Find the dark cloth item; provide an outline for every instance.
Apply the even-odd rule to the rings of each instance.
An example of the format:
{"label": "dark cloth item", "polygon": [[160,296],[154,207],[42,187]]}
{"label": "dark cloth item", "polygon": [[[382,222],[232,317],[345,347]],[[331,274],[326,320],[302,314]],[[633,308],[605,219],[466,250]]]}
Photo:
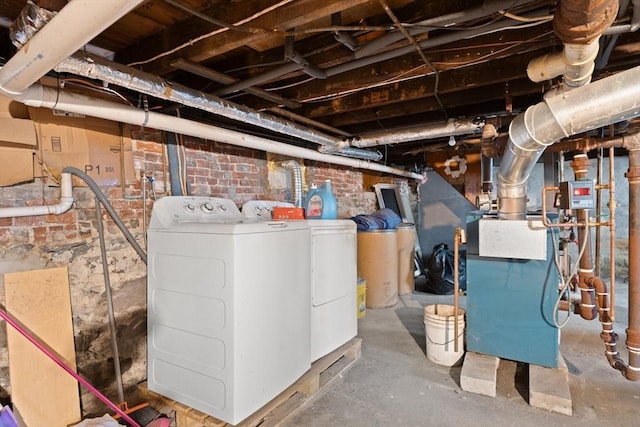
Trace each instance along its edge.
{"label": "dark cloth item", "polygon": [[395,229],[402,221],[399,215],[390,209],[386,208],[383,208],[370,215],[361,214],[350,218],[357,223],[357,231],[369,231],[389,229]]}
{"label": "dark cloth item", "polygon": [[392,210],[388,208],[383,208],[371,214],[376,218],[384,222],[384,229],[394,229],[402,223],[402,219],[397,213]]}
{"label": "dark cloth item", "polygon": [[[440,243],[434,246],[433,251],[427,263],[427,275],[426,292],[441,295],[448,295],[453,294],[454,288],[454,252],[444,243]],[[458,270],[459,291],[466,291],[466,251],[460,251],[459,255]]]}
{"label": "dark cloth item", "polygon": [[385,225],[383,221],[371,215],[360,214],[351,218],[352,220],[356,222],[357,227],[357,231],[371,231],[383,229]]}

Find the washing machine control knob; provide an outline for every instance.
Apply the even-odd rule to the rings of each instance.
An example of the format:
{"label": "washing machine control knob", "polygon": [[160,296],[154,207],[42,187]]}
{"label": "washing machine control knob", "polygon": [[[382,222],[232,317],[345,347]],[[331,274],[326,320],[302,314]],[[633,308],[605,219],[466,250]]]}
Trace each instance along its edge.
{"label": "washing machine control knob", "polygon": [[202,211],[206,213],[212,213],[214,207],[211,203],[207,202],[205,204],[204,202],[201,206]]}
{"label": "washing machine control knob", "polygon": [[227,209],[228,208],[224,205],[219,205],[219,210],[223,212],[225,212]]}
{"label": "washing machine control knob", "polygon": [[185,209],[190,212],[196,211],[195,210],[195,206],[193,204],[189,203],[190,204],[185,205]]}

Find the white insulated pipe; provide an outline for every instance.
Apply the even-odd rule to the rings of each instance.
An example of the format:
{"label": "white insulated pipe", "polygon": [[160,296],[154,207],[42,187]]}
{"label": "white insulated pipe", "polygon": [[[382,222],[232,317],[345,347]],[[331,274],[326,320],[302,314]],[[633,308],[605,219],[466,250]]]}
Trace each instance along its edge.
{"label": "white insulated pipe", "polygon": [[589,83],[595,66],[594,62],[599,50],[599,37],[587,44],[565,44],[562,52],[544,55],[530,61],[527,68],[527,74],[530,80],[537,83],[545,81],[561,75],[564,77],[563,82],[566,88],[575,88]]}
{"label": "white insulated pipe", "polygon": [[345,166],[361,169],[368,169],[419,180],[423,179],[423,175],[362,160],[320,153],[316,151],[234,131],[198,122],[139,109],[131,106],[115,103],[34,84],[22,94],[12,97],[17,101],[33,107],[55,108],[72,113],[82,114],[103,119],[183,134],[208,140],[217,141],[247,148]]}
{"label": "white insulated pipe", "polygon": [[58,203],[54,205],[24,206],[25,207],[8,207],[0,208],[0,218],[34,216],[38,216],[52,214],[56,215],[64,213],[70,209],[74,201],[72,193],[72,176],[68,173],[61,173],[61,195]]}
{"label": "white insulated pipe", "polygon": [[56,16],[30,39],[25,47],[19,50],[0,70],[0,92],[4,92],[9,95],[19,94],[55,67],[60,62],[74,53],[139,4],[144,0],[110,0],[106,1],[86,0],[73,0],[68,3]]}
{"label": "white insulated pipe", "polygon": [[391,133],[387,131],[369,134],[352,140],[350,144],[359,148],[394,144],[420,140],[451,136],[481,133],[484,125],[484,121],[474,120],[466,120],[452,119],[443,124],[439,124],[431,125],[409,130]]}

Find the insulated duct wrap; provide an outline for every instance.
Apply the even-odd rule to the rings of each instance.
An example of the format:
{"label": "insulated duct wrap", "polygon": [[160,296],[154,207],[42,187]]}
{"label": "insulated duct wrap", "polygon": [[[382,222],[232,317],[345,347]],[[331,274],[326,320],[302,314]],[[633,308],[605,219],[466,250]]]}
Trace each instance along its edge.
{"label": "insulated duct wrap", "polygon": [[27,43],[33,36],[36,33],[55,16],[56,13],[40,7],[29,1],[23,10],[10,27],[10,37],[12,44],[19,49]]}
{"label": "insulated duct wrap", "polygon": [[451,119],[445,123],[426,126],[399,132],[388,132],[374,133],[352,140],[351,145],[362,148],[367,147],[383,145],[388,145],[425,139],[431,139],[455,135],[476,134],[481,133],[485,122],[478,120],[467,120]]}
{"label": "insulated duct wrap", "polygon": [[612,24],[616,17],[618,10],[618,0],[563,0],[558,3],[555,15],[554,21],[554,30],[563,43],[574,44],[587,44],[594,40],[604,33],[607,28]]}
{"label": "insulated duct wrap", "polygon": [[10,96],[21,93],[51,70],[62,61],[80,49],[123,16],[140,4],[144,0],[112,0],[106,1],[84,0],[74,0],[69,2],[45,25],[30,38],[23,48],[19,49],[0,70],[0,91]]}
{"label": "insulated duct wrap", "polygon": [[[66,72],[94,79],[100,80],[149,95],[174,102],[253,125],[279,133],[288,135],[318,144],[324,148],[323,152],[335,152],[347,147],[348,143],[309,128],[224,100],[215,96],[191,89],[185,86],[165,80],[158,76],[115,63],[87,53],[79,52],[60,63],[55,69],[60,72]],[[362,158],[371,159],[369,152],[361,150]],[[359,153],[352,151],[350,155],[355,158]]]}

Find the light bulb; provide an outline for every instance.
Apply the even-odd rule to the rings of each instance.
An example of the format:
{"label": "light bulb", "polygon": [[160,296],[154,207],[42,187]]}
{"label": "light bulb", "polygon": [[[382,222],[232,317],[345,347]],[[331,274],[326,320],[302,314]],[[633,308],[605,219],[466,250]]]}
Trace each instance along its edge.
{"label": "light bulb", "polygon": [[456,141],[453,135],[451,135],[448,141],[448,145],[452,147],[454,147],[456,145]]}

